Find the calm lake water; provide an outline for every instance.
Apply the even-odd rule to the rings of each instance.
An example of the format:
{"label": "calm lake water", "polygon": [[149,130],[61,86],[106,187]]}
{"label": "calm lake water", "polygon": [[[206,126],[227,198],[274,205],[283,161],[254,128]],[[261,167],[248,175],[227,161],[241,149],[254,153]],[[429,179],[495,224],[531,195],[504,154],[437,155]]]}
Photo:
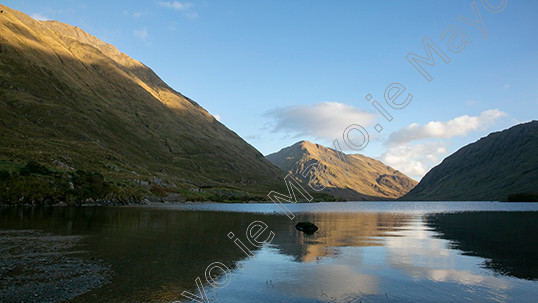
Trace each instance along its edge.
{"label": "calm lake water", "polygon": [[[401,202],[357,202],[298,204],[288,206],[297,217],[292,221],[274,204],[169,204],[147,207],[86,207],[0,208],[0,302],[50,302],[60,300],[72,302],[190,302],[181,296],[182,290],[198,294],[195,279],[200,277],[210,302],[520,302],[538,302],[538,203],[433,202],[425,203]],[[257,249],[246,241],[245,230],[252,221],[264,221],[275,234],[272,243]],[[213,288],[205,278],[206,267],[214,262],[221,262],[231,270],[229,276],[218,270],[212,272],[219,283],[230,280],[224,288]],[[319,231],[309,237],[293,227],[298,221],[312,221],[319,227]],[[250,259],[226,236],[232,231],[254,254]]]}

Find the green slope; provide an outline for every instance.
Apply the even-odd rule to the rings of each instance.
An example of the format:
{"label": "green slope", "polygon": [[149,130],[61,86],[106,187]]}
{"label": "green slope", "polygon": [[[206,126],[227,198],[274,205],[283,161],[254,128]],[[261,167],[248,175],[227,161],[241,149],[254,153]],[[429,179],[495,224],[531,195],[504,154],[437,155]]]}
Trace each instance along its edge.
{"label": "green slope", "polygon": [[36,179],[29,183],[56,182],[63,172],[74,174],[77,170],[96,171],[117,187],[135,187],[134,182],[143,183],[161,179],[158,184],[177,189],[224,189],[231,192],[246,192],[260,195],[281,185],[282,172],[263,157],[259,152],[222,124],[195,102],[172,89],[149,68],[78,28],[55,21],[37,21],[22,13],[0,5],[0,76],[0,170],[19,177],[18,171],[28,160],[35,160],[55,172],[52,176],[42,177],[38,174],[31,174]]}
{"label": "green slope", "polygon": [[442,163],[430,170],[413,190],[403,197],[404,200],[443,200],[447,201],[458,200],[466,200],[470,201],[477,200],[487,201],[492,200],[507,200],[510,194],[529,192],[538,194],[538,121],[533,121],[528,123],[517,125],[504,131],[492,133],[476,142],[462,148],[442,161]]}

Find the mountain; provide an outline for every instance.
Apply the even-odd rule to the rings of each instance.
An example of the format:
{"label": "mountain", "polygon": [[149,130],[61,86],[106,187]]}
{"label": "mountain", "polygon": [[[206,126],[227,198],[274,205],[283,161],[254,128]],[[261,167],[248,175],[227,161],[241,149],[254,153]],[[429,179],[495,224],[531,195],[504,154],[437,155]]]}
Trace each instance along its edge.
{"label": "mountain", "polygon": [[[203,192],[216,192],[220,189],[229,194],[254,193],[265,194],[281,184],[283,173],[263,157],[263,155],[218,121],[198,104],[168,86],[148,67],[77,27],[55,21],[37,21],[24,14],[0,4],[0,157],[0,178],[5,189],[0,198],[12,202],[24,193],[38,199],[42,198],[61,199],[65,198],[58,187],[67,184],[72,189],[78,185],[104,179],[103,188],[125,193],[126,188],[138,192],[138,186],[162,186],[155,191],[165,194],[167,190],[189,193],[204,200]],[[45,193],[34,192],[40,187]],[[87,181],[77,183],[80,178]]]}
{"label": "mountain", "polygon": [[302,174],[315,162],[326,174],[320,174],[313,176],[314,184],[323,184],[327,186],[322,192],[348,200],[380,200],[395,199],[402,196],[411,190],[418,183],[402,173],[386,165],[379,161],[359,154],[343,155],[348,168],[349,176],[344,172],[345,163],[343,158],[339,158],[337,151],[324,146],[306,141],[301,141],[291,146],[284,148],[278,152],[265,156],[268,160],[283,170],[288,172],[306,184],[310,178],[308,174],[306,179]]}
{"label": "mountain", "polygon": [[460,200],[502,201],[507,200],[509,195],[524,193],[538,193],[538,120],[523,124],[520,124],[500,132],[494,132],[472,144],[467,145],[445,159],[437,166],[431,169],[422,179],[416,187],[403,197],[404,200],[443,200],[447,201]]}

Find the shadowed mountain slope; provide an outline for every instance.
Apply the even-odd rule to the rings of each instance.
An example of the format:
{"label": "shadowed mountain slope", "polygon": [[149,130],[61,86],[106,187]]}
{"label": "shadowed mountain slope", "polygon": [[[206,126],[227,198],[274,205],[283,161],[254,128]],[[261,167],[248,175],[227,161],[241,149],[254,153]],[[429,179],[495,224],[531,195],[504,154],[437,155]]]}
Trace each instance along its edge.
{"label": "shadowed mountain slope", "polygon": [[167,183],[190,188],[226,188],[247,192],[264,193],[281,185],[282,172],[263,157],[259,152],[222,124],[195,102],[172,89],[157,76],[150,68],[122,53],[115,47],[92,36],[77,27],[54,21],[37,21],[22,13],[0,5],[0,118],[0,168],[14,171],[28,160],[35,160],[53,169],[69,171],[94,170],[105,175],[106,179],[144,182],[156,177]]}
{"label": "shadowed mountain slope", "polygon": [[533,121],[528,123],[520,124],[500,132],[494,132],[472,144],[467,145],[443,160],[441,164],[433,168],[425,175],[417,186],[401,199],[408,200],[480,200],[484,201],[497,200],[507,200],[509,195],[528,192],[533,193],[538,193],[538,121]]}

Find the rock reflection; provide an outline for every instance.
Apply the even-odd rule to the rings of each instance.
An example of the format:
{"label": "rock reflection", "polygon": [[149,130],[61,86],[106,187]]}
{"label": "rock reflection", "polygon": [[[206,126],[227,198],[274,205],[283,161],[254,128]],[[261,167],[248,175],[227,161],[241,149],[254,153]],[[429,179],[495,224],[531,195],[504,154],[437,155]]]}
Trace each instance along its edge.
{"label": "rock reflection", "polygon": [[339,213],[332,213],[328,214],[320,213],[315,214],[303,214],[298,216],[296,221],[307,221],[316,222],[320,230],[311,236],[305,235],[285,226],[278,230],[277,236],[273,242],[280,249],[281,253],[293,256],[296,261],[303,262],[310,262],[318,260],[324,257],[336,255],[338,247],[358,247],[379,246],[383,245],[382,237],[391,236],[391,232],[403,229],[410,219],[410,215],[386,213],[355,213],[351,214]]}

